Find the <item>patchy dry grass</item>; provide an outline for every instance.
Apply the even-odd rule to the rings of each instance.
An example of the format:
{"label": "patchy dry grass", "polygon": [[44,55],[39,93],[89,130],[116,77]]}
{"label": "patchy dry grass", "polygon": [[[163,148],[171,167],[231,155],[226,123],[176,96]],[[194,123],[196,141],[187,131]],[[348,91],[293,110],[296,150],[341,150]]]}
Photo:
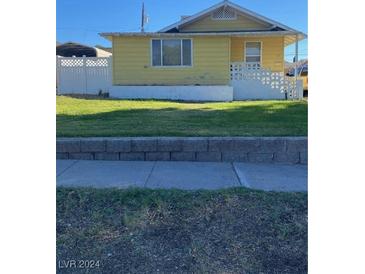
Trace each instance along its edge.
{"label": "patchy dry grass", "polygon": [[[86,273],[248,273],[307,273],[307,193],[275,193],[255,191],[239,188],[216,191],[194,191],[131,189],[124,190],[106,189],[57,188],[57,260],[100,260],[100,267]],[[75,273],[75,269],[69,270],[59,269],[59,273]]]}
{"label": "patchy dry grass", "polygon": [[69,137],[124,136],[307,136],[307,101],[240,101],[224,103],[194,103],[146,100],[121,100],[101,99],[96,97],[74,98],[63,96],[57,96],[57,136]]}

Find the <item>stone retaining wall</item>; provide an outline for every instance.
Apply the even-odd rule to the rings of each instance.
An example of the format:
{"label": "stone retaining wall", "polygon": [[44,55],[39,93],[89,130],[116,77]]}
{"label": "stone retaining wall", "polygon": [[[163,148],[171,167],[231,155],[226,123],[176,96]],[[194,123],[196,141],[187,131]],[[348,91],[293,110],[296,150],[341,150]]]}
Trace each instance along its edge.
{"label": "stone retaining wall", "polygon": [[307,164],[307,137],[125,137],[121,138],[57,138],[57,159],[101,160],[142,161],[200,161],[227,162],[280,163]]}

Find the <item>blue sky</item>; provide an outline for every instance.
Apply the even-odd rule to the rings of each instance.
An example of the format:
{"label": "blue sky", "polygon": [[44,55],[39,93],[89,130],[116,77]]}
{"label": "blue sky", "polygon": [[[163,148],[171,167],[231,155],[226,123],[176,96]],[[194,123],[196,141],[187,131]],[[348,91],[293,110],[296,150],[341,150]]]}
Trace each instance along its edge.
{"label": "blue sky", "polygon": [[[73,41],[89,45],[97,45],[110,46],[110,42],[99,36],[98,32],[140,31],[141,11],[142,2],[145,2],[145,9],[150,18],[150,21],[146,28],[146,31],[156,31],[179,20],[181,15],[191,15],[220,2],[220,0],[130,0],[97,0],[57,0],[57,41],[62,42]],[[307,5],[307,0],[233,0],[232,2],[296,29],[301,31],[307,33],[307,17],[308,12]],[[299,43],[299,59],[307,58],[307,40]],[[286,47],[285,58],[291,61],[295,51],[294,46]]]}

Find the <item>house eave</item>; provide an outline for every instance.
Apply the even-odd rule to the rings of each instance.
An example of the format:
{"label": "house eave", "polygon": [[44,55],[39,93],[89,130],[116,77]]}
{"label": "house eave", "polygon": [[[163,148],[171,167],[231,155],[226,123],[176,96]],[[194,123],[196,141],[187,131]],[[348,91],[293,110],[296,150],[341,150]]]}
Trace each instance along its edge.
{"label": "house eave", "polygon": [[98,33],[103,37],[111,41],[113,37],[143,37],[158,38],[191,37],[284,37],[284,46],[287,46],[296,42],[297,38],[299,41],[307,38],[307,35],[301,32],[283,31],[248,31],[244,32],[199,32],[171,33],[149,32],[120,32]]}
{"label": "house eave", "polygon": [[298,39],[304,39],[308,36],[305,34],[300,32],[284,31],[237,31],[233,32],[229,31],[227,32],[195,32],[173,33],[149,32],[109,32],[99,33],[99,35],[105,38],[116,37],[114,36],[123,37],[176,37],[199,36],[222,36],[237,37],[260,36],[277,36],[294,35],[298,35]]}

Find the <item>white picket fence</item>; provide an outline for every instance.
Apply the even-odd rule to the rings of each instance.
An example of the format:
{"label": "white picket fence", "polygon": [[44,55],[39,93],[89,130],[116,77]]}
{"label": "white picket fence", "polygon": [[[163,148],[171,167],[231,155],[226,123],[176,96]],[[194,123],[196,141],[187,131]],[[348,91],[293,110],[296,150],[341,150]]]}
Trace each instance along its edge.
{"label": "white picket fence", "polygon": [[286,77],[283,72],[273,72],[267,69],[262,68],[260,64],[239,62],[234,62],[229,66],[231,67],[230,71],[231,83],[234,89],[234,100],[259,99],[303,99],[303,87],[301,80],[295,81],[294,77]]}
{"label": "white picket fence", "polygon": [[74,93],[83,94],[97,94],[99,91],[108,92],[112,84],[112,61],[111,57],[61,57],[57,56],[56,60],[57,72],[57,94],[70,94]]}

